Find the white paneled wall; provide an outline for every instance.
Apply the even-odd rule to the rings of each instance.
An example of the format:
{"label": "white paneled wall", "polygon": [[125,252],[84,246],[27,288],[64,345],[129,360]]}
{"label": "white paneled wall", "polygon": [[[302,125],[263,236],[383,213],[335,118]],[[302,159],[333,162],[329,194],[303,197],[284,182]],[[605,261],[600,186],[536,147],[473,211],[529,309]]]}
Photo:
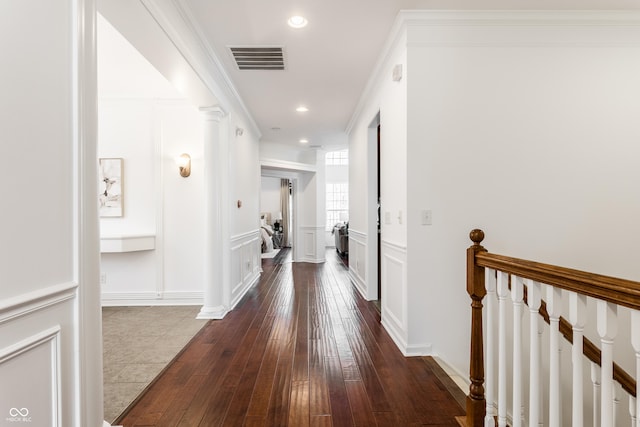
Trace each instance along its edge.
{"label": "white paneled wall", "polygon": [[367,237],[365,233],[349,228],[349,269],[350,275],[358,290],[364,298],[368,299],[366,275]]}
{"label": "white paneled wall", "polygon": [[226,305],[231,309],[236,305],[250,287],[258,280],[261,270],[261,239],[259,229],[251,232],[231,237],[231,268],[230,272],[231,286],[229,301]]}
{"label": "white paneled wall", "polygon": [[0,8],[0,48],[5,66],[0,70],[0,129],[2,158],[19,161],[5,161],[0,171],[3,207],[0,224],[0,424],[60,427],[97,427],[102,424],[102,375],[100,313],[98,289],[98,251],[95,83],[95,4],[90,0],[59,1],[33,0],[26,2],[4,2]]}
{"label": "white paneled wall", "polygon": [[303,262],[320,263],[325,261],[325,229],[323,225],[319,226],[303,226],[299,227],[299,232],[298,243],[302,249],[299,253],[299,257],[298,261]]}
{"label": "white paneled wall", "polygon": [[382,289],[382,322],[385,327],[402,352],[406,354],[408,343],[407,338],[407,284],[406,280],[407,276],[407,248],[384,240],[383,239],[381,247],[382,251],[381,256],[381,274],[384,285]]}

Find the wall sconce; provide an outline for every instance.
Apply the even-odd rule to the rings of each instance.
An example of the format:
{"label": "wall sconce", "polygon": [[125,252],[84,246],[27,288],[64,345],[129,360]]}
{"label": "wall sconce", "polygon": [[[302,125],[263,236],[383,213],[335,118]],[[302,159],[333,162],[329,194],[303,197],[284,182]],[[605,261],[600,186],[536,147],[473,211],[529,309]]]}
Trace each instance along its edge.
{"label": "wall sconce", "polygon": [[191,158],[188,154],[184,153],[182,154],[176,158],[176,163],[179,168],[179,172],[182,177],[189,177],[191,172]]}

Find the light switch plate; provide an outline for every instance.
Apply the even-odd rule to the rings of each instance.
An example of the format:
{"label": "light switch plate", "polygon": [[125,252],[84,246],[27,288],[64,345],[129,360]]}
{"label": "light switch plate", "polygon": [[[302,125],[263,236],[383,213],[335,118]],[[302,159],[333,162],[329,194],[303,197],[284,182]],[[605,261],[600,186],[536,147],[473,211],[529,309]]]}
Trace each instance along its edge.
{"label": "light switch plate", "polygon": [[422,210],[421,213],[421,224],[424,225],[432,225],[432,211],[430,210]]}

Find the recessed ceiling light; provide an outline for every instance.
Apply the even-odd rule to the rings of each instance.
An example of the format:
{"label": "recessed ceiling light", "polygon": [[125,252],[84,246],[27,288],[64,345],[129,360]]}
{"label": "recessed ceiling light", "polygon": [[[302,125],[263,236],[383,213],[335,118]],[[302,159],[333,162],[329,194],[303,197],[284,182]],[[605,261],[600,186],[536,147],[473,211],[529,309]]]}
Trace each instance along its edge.
{"label": "recessed ceiling light", "polygon": [[296,108],[296,111],[299,112],[307,112],[309,111],[307,107],[303,106],[300,106]]}
{"label": "recessed ceiling light", "polygon": [[307,144],[309,142],[308,139],[301,139],[298,141],[302,144]]}
{"label": "recessed ceiling light", "polygon": [[287,22],[290,27],[294,28],[301,28],[305,27],[308,23],[307,19],[302,16],[293,16],[289,18]]}

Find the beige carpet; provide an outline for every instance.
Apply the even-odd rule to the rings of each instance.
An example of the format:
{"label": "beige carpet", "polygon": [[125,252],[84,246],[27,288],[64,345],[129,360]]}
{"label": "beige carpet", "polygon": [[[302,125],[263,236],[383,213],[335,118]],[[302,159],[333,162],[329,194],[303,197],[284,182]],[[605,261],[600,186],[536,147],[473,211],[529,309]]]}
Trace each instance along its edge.
{"label": "beige carpet", "polygon": [[111,424],[164,368],[204,325],[208,321],[195,319],[201,306],[169,306],[163,307],[155,306],[153,307],[103,307],[103,350],[104,372],[104,418]]}

